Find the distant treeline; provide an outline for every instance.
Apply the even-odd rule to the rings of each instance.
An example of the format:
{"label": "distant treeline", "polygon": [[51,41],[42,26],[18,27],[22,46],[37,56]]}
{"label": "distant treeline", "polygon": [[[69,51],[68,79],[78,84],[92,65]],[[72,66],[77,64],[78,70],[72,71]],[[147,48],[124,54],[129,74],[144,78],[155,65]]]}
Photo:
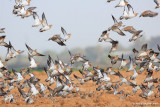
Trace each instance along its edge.
{"label": "distant treeline", "polygon": [[[111,47],[111,45],[106,46],[106,48],[104,44],[103,48],[102,46],[92,46],[82,49],[83,48],[78,48],[72,49],[70,50],[72,54],[80,53],[85,56],[86,56],[86,60],[87,58],[91,63],[92,61],[93,66],[99,66],[104,68],[107,67],[112,66],[108,57],[108,53]],[[149,40],[145,39],[145,37],[143,37],[143,40],[141,39],[138,40],[133,43],[133,45],[126,48],[125,48],[120,44],[119,43],[118,50],[112,53],[111,55],[119,55],[121,58],[122,53],[124,54],[124,58],[127,58],[127,60],[129,56],[134,57],[133,54],[132,49],[135,48],[139,50],[144,43],[148,43],[148,47],[149,49],[153,49],[158,51],[157,48],[157,44],[159,44],[160,46],[160,37],[156,37]],[[70,59],[70,57],[68,51],[68,50],[64,50],[58,54],[55,51],[49,50],[42,53],[46,55],[45,57],[35,57],[35,61],[40,63],[39,67],[36,69],[41,69],[44,67],[46,67],[48,55],[52,55],[50,56],[55,60],[56,60],[58,55],[59,59],[66,63],[69,63]],[[19,69],[22,68],[26,68],[29,66],[28,55],[26,54],[22,54],[16,58],[12,59],[9,61],[7,63],[8,68],[13,69],[11,68],[15,68]],[[76,63],[75,62],[74,67],[79,68],[81,68],[82,64],[83,63]],[[113,65],[114,67],[118,67],[119,63],[115,64],[117,65]],[[2,59],[4,59],[3,57]]]}

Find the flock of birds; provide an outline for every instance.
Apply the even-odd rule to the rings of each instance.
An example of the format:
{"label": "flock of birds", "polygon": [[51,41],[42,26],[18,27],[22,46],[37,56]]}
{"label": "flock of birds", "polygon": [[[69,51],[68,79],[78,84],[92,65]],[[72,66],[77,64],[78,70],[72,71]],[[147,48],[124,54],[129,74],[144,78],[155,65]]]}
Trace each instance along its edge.
{"label": "flock of birds", "polygon": [[[133,49],[134,59],[129,56],[129,60],[124,58],[123,53],[121,57],[108,55],[111,61],[112,65],[116,64],[119,60],[121,63],[119,69],[126,68],[129,64],[129,68],[125,73],[133,71],[133,75],[131,75],[129,79],[124,77],[119,71],[115,71],[111,66],[105,69],[98,67],[92,67],[92,63],[84,56],[80,54],[74,54],[69,51],[70,59],[70,63],[68,64],[63,62],[58,58],[54,61],[48,54],[47,65],[44,69],[48,78],[45,79],[45,84],[41,82],[39,78],[29,71],[35,68],[39,65],[33,58],[39,56],[39,57],[46,56],[42,54],[33,49],[29,45],[25,44],[28,51],[28,58],[30,62],[30,66],[24,69],[21,69],[19,72],[14,69],[11,71],[8,70],[6,63],[24,52],[23,50],[15,50],[10,41],[9,43],[5,43],[5,36],[0,36],[0,46],[6,47],[7,51],[5,61],[0,60],[0,70],[1,68],[0,77],[1,78],[0,85],[0,92],[1,100],[4,100],[6,102],[16,102],[19,98],[15,98],[15,95],[13,95],[12,90],[16,88],[18,89],[19,93],[15,93],[22,96],[24,100],[27,104],[31,104],[35,102],[37,97],[44,97],[49,98],[53,103],[55,97],[61,97],[65,98],[68,94],[75,95],[80,95],[82,99],[86,96],[94,96],[95,92],[88,94],[80,91],[79,86],[84,84],[89,81],[93,81],[97,86],[96,91],[104,90],[110,91],[113,90],[113,95],[121,94],[120,98],[124,98],[136,93],[140,90],[143,92],[139,95],[144,98],[150,98],[155,92],[154,97],[156,98],[160,96],[156,94],[160,92],[160,85],[156,86],[154,84],[160,82],[159,78],[153,78],[152,75],[160,70],[160,66],[156,66],[160,63],[159,54],[159,52],[157,52],[152,49],[148,49],[146,44],[142,44],[141,50]],[[122,31],[126,31],[134,35],[128,41],[132,42],[143,36],[141,34],[142,30],[137,30],[132,26],[124,26],[122,22],[123,21],[117,21],[113,14],[112,16],[114,23],[108,30],[103,31],[98,41],[101,42],[103,41],[112,43],[112,47],[109,53],[117,50],[119,42],[114,40],[110,38],[108,32],[112,30],[122,36],[126,36]],[[32,11],[37,7],[30,7],[26,10],[25,8],[30,4],[31,0],[15,0],[16,5],[14,6],[13,13],[18,16],[22,18],[33,16],[34,20],[34,25],[31,27],[38,27],[42,24],[42,28],[38,31],[43,32],[49,30],[53,26],[48,24],[44,12],[42,15],[42,21],[39,17],[36,12]],[[139,14],[134,12],[132,6],[125,0],[120,0],[119,4],[114,7],[124,7],[123,15],[120,18],[120,20],[124,19],[128,20],[137,16]],[[65,42],[70,38],[71,34],[67,33],[65,29],[61,26],[61,30],[64,36],[65,37],[61,37],[61,35],[55,35],[47,40],[53,41],[57,43],[61,46],[66,46]],[[78,83],[72,78],[70,76],[72,73],[72,67],[75,62],[82,62],[82,70],[78,70],[82,76],[77,75],[73,74],[74,78],[77,79]],[[142,13],[139,17],[154,17],[159,14],[149,10]],[[132,87],[132,93],[127,94],[122,90],[118,91],[119,87],[123,86],[125,84]],[[138,85],[135,79],[140,75],[144,75],[143,73],[145,70],[148,74],[144,80]],[[119,81],[115,82],[109,77],[114,76],[119,77]],[[160,7],[160,0],[153,0],[157,4],[156,8]],[[0,33],[5,33],[5,28],[1,28]],[[53,89],[50,87],[56,82],[56,87]],[[94,68],[92,72],[89,71],[90,68]],[[152,91],[155,88],[157,88],[157,92]],[[135,69],[139,66],[139,72]],[[159,51],[160,51],[160,46],[157,45]],[[108,0],[108,2],[114,1],[116,0]],[[126,11],[126,7],[128,8],[128,12]],[[121,29],[119,28],[124,27]]]}

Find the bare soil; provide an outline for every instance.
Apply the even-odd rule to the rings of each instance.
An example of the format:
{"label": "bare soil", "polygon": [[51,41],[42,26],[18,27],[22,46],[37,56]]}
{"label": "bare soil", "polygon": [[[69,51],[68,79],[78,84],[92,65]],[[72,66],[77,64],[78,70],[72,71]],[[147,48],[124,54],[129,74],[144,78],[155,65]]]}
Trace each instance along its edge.
{"label": "bare soil", "polygon": [[[39,107],[126,107],[141,106],[145,107],[150,106],[155,106],[160,107],[160,98],[154,98],[154,95],[147,99],[142,98],[138,95],[142,93],[142,92],[140,89],[136,94],[132,95],[129,96],[123,99],[120,99],[120,95],[113,95],[113,90],[109,91],[111,92],[105,91],[96,91],[97,86],[95,82],[90,81],[81,86],[80,84],[80,91],[82,92],[89,93],[87,94],[95,92],[95,94],[91,97],[88,96],[88,95],[83,98],[82,99],[80,95],[69,95],[65,98],[58,97],[52,98],[55,99],[53,103],[52,102],[49,98],[44,98],[40,96],[39,99],[38,97],[34,103],[35,104],[26,104],[23,98],[22,99],[16,87],[11,93],[14,95],[15,98],[20,98],[14,103],[10,103],[2,101],[0,101],[0,107],[18,107],[34,107],[32,106]],[[41,79],[42,80],[40,81],[46,85],[49,84],[43,81],[47,78],[47,75],[45,73],[45,72],[40,73],[38,72],[33,72],[37,78]],[[146,72],[141,73],[136,80],[138,85],[142,83],[145,78],[147,74]],[[132,91],[132,87],[124,84],[120,87],[119,91],[120,90],[124,89],[125,94],[126,93],[130,93]],[[133,73],[133,72],[126,73],[125,71],[120,71],[124,77],[128,78],[128,80]],[[74,83],[78,82],[73,76],[73,74],[75,74],[81,77],[82,77],[80,73],[78,72],[73,72],[72,76],[71,74],[71,78],[75,79]],[[160,72],[154,72],[153,74],[153,78],[159,78],[160,76]],[[115,76],[110,76],[112,81],[114,82],[119,80],[119,78]],[[154,88],[154,92],[157,92],[157,90],[158,89]],[[51,88],[54,88],[55,86],[55,82],[54,85],[51,86]],[[0,100],[3,100],[3,97],[0,97]],[[156,83],[155,86],[156,86],[160,83]],[[18,94],[16,95],[14,94],[18,92]]]}

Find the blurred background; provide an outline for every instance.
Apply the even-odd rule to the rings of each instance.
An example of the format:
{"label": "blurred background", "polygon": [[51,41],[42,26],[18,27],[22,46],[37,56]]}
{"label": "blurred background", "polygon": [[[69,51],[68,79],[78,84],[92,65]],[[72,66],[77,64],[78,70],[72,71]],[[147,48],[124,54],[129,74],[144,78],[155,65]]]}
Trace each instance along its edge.
{"label": "blurred background", "polygon": [[[57,59],[57,55],[63,62],[69,62],[70,57],[68,53],[69,49],[73,54],[80,53],[93,63],[93,66],[97,66],[106,67],[111,66],[108,57],[108,53],[111,47],[111,44],[106,42],[98,43],[98,39],[103,31],[114,24],[111,15],[114,15],[117,20],[121,16],[123,12],[123,8],[113,8],[118,4],[120,0],[117,0],[107,4],[107,0],[32,0],[30,6],[26,7],[27,8],[31,6],[37,7],[34,11],[38,13],[40,19],[43,12],[45,13],[48,23],[49,24],[53,24],[53,28],[48,31],[41,33],[38,30],[42,27],[32,28],[34,22],[33,17],[30,17],[23,19],[13,14],[12,15],[13,7],[15,4],[14,0],[1,0],[0,5],[1,9],[0,10],[0,28],[5,28],[6,42],[8,43],[10,40],[16,50],[24,50],[26,52],[16,58],[11,60],[6,63],[9,68],[24,68],[29,66],[28,55],[25,45],[26,42],[31,48],[36,49],[41,53],[45,54],[45,57],[35,57],[35,61],[40,62],[39,68],[43,68],[46,64],[49,53],[53,58],[53,59]],[[160,16],[153,18],[141,18],[137,17],[129,20],[123,20],[124,25],[131,26],[138,30],[143,30],[143,34],[144,36],[135,42],[127,42],[132,35],[130,33],[124,32],[127,35],[124,37],[120,37],[117,33],[110,31],[110,37],[114,40],[118,40],[119,42],[118,50],[112,53],[112,55],[117,55],[121,56],[123,52],[125,58],[129,59],[128,58],[129,55],[133,57],[132,48],[140,49],[144,43],[148,43],[148,47],[157,50],[157,44],[159,44],[160,38],[160,22]],[[146,10],[151,10],[158,13],[160,9],[155,9],[156,5],[153,0],[129,0],[128,2],[131,4],[135,12],[139,13],[139,15]],[[54,42],[47,40],[51,37],[56,34],[61,34],[61,27],[64,27],[67,32],[72,34],[70,39],[67,42],[67,47],[60,46]],[[3,61],[7,52],[7,49],[3,47],[0,47],[0,55]],[[80,67],[82,64],[75,64],[75,67]],[[0,34],[1,37],[4,34]]]}

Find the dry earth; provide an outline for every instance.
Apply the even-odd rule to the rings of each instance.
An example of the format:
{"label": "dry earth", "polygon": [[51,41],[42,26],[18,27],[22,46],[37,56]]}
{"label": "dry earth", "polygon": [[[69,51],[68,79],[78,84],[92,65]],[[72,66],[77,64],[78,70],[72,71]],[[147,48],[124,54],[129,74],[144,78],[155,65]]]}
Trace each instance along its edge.
{"label": "dry earth", "polygon": [[[83,99],[79,96],[81,95],[74,95],[76,96],[70,95],[66,97],[68,98],[65,98],[55,97],[54,103],[53,104],[49,98],[40,98],[42,97],[37,98],[34,104],[26,104],[20,96],[20,94],[14,94],[18,92],[17,88],[15,88],[12,92],[15,96],[13,97],[18,98],[16,102],[11,104],[10,103],[6,103],[2,101],[0,101],[0,107],[27,107],[25,106],[30,107],[34,106],[37,107],[128,107],[139,106],[139,104],[142,104],[144,107],[151,106],[150,104],[152,104],[152,106],[160,106],[160,98],[155,98],[153,97],[154,95],[150,98],[146,99],[139,97],[139,94],[143,92],[140,90],[135,94],[123,99],[120,99],[120,95],[113,95],[113,90],[109,92],[106,91],[104,92],[101,91],[99,92],[96,91],[97,86],[94,82],[90,81],[80,86],[80,91],[85,92],[89,94],[90,93],[97,92],[92,96],[94,97],[88,97],[87,95],[85,99]],[[47,78],[47,75],[44,73],[46,72],[38,73],[40,72],[33,72],[37,78],[40,78],[42,83],[47,84],[49,84],[43,81]],[[130,93],[132,91],[132,87],[124,84],[120,87],[119,91],[120,90],[124,89],[125,94],[126,93]],[[137,84],[141,84],[141,83],[145,78],[147,74],[145,71],[142,75],[141,73],[140,76],[136,79],[137,83]],[[124,77],[130,78],[128,77],[134,73],[132,72],[127,73],[124,71],[120,71]],[[73,74],[75,74],[81,77],[82,77],[80,73],[78,72],[72,72],[74,73],[70,76],[76,81],[74,81],[76,84],[77,80],[74,79]],[[160,77],[160,72],[154,72],[153,74],[153,78],[155,78]],[[113,82],[119,80],[119,78],[115,76],[109,76],[111,77]],[[54,85],[50,88],[54,88],[55,87],[55,83]],[[4,97],[0,97],[0,100],[4,99],[2,98]],[[154,89],[154,92],[156,92],[157,89]],[[156,87],[159,84],[155,84]]]}

